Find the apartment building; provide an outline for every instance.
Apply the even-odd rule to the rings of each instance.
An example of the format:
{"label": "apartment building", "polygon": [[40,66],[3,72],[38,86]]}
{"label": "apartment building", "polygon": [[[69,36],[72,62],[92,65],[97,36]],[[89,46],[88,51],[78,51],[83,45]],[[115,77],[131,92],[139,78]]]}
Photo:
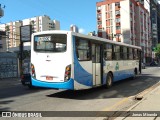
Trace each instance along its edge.
{"label": "apartment building", "polygon": [[3,31],[7,32],[6,33],[5,38],[6,43],[5,41],[6,44],[2,44],[2,47],[7,49],[5,50],[8,51],[9,51],[9,48],[14,47],[15,47],[19,46],[20,42],[20,26],[22,25],[22,21],[17,21],[15,22],[10,22],[5,24],[1,24],[0,26],[0,30]]}
{"label": "apartment building", "polygon": [[[2,31],[0,31],[0,52],[5,52],[6,50],[6,32]],[[3,45],[4,45],[4,46],[3,47]]]}
{"label": "apartment building", "polygon": [[24,26],[25,25],[32,25],[32,31],[33,33],[36,32],[44,31],[49,30],[60,30],[60,22],[56,20],[51,20],[49,16],[45,15],[43,16],[39,16],[27,19],[22,20]]}
{"label": "apartment building", "polygon": [[101,37],[109,39],[115,41],[130,44],[143,47],[142,48],[142,54],[143,62],[148,62],[152,56],[151,51],[150,26],[150,18],[149,13],[142,3],[141,2],[137,2],[134,0],[103,0],[105,1],[97,2],[97,22],[98,36]]}
{"label": "apartment building", "polygon": [[5,31],[6,31],[6,44],[3,44],[3,46],[6,46],[6,51],[9,51],[9,49],[15,47],[19,47],[20,41],[20,26],[31,25],[32,25],[32,33],[41,31],[52,30],[59,30],[60,28],[60,22],[56,20],[51,20],[49,16],[45,15],[43,16],[39,16],[27,19],[17,21],[13,22],[11,22],[4,24],[0,24],[0,30]]}

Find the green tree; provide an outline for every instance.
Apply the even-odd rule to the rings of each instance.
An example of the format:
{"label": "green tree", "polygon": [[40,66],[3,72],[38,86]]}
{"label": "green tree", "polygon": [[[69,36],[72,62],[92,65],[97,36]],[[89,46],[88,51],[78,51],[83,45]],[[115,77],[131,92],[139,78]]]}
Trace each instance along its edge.
{"label": "green tree", "polygon": [[156,51],[156,57],[159,57],[160,59],[160,44],[157,44],[157,45],[154,50],[155,53]]}

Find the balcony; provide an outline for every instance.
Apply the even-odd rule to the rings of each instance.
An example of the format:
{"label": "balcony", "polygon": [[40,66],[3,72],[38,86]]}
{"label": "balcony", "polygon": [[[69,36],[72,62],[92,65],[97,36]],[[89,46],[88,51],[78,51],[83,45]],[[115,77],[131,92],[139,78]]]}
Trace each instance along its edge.
{"label": "balcony", "polygon": [[102,25],[98,25],[98,29],[102,29]]}
{"label": "balcony", "polygon": [[97,13],[101,13],[101,10],[99,9],[98,8]]}
{"label": "balcony", "polygon": [[120,4],[119,6],[115,6],[115,10],[120,10],[121,6],[120,8]]}
{"label": "balcony", "polygon": [[102,21],[102,18],[100,17],[97,18],[98,21]]}
{"label": "balcony", "polygon": [[116,30],[116,34],[121,34],[121,30]]}
{"label": "balcony", "polygon": [[120,26],[121,25],[120,22],[116,22],[116,26]]}
{"label": "balcony", "polygon": [[118,42],[121,42],[121,38],[117,37],[119,38],[116,38],[117,43]]}

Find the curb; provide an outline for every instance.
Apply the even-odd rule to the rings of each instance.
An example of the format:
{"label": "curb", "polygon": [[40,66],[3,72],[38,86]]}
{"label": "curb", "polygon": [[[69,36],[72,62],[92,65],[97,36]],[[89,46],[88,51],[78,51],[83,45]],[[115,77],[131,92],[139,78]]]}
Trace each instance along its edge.
{"label": "curb", "polygon": [[139,101],[135,104],[123,112],[125,112],[124,114],[120,114],[125,116],[125,117],[117,117],[113,120],[123,120],[128,117],[128,114],[126,116],[125,115],[125,113],[128,113],[130,112],[141,103],[146,99],[142,99],[147,97],[144,97],[148,94],[154,92],[157,88],[158,90],[159,85],[160,87],[160,82],[157,83],[149,88],[136,95],[135,98],[137,100],[141,100]]}

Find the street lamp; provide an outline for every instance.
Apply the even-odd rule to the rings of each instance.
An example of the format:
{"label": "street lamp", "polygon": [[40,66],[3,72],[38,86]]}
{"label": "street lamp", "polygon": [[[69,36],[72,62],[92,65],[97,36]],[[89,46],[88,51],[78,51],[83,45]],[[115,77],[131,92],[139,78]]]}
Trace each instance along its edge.
{"label": "street lamp", "polygon": [[[0,18],[4,16],[4,12],[1,6],[2,6],[0,3]],[[2,7],[5,8],[5,5]]]}

